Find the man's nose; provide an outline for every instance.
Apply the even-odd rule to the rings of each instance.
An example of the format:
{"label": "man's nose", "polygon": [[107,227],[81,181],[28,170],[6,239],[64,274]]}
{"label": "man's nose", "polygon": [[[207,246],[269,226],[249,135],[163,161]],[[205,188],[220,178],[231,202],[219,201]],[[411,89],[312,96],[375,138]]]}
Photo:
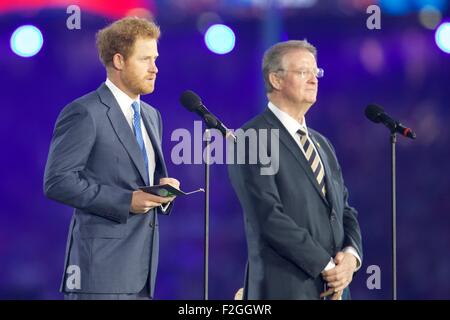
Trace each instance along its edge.
{"label": "man's nose", "polygon": [[317,77],[312,70],[309,70],[307,74],[307,82],[312,84],[316,84],[318,83],[318,79]]}
{"label": "man's nose", "polygon": [[152,62],[149,67],[149,71],[152,73],[156,73],[154,74],[158,73],[158,69],[156,65],[156,63]]}
{"label": "man's nose", "polygon": [[318,84],[318,78],[316,76],[311,73],[310,73],[309,77],[307,81],[308,84]]}

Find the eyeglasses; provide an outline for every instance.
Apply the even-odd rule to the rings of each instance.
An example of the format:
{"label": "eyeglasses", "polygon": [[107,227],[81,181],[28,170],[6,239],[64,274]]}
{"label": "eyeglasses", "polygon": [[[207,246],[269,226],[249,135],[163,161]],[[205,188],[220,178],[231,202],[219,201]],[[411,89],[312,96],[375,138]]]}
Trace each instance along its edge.
{"label": "eyeglasses", "polygon": [[298,74],[303,79],[310,75],[314,75],[317,78],[322,78],[324,75],[324,69],[320,68],[308,68],[310,69],[304,68],[306,69],[293,70],[279,69],[276,71],[291,72]]}

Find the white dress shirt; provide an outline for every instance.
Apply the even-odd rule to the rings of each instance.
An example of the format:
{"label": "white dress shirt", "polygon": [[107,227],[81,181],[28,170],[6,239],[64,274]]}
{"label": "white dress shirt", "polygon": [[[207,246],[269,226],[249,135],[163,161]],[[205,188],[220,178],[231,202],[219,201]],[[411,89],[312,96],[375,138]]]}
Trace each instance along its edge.
{"label": "white dress shirt", "polygon": [[[105,82],[106,86],[110,89],[119,105],[134,135],[133,122],[134,111],[132,107],[132,103],[136,101],[140,106],[140,96],[135,100],[132,99],[112,82],[108,78]],[[151,186],[154,182],[153,180],[156,162],[155,159],[155,153],[152,144],[145,126],[141,116],[141,129],[148,160],[148,168],[149,180]]]}
{"label": "white dress shirt", "polygon": [[[300,141],[300,137],[298,131],[299,130],[305,132],[309,140],[310,140],[305,118],[303,118],[303,123],[300,123],[295,119],[285,112],[276,107],[273,103],[269,101],[268,106],[270,110],[271,110],[284,126],[295,141],[306,157],[306,153]],[[322,161],[316,148],[315,144],[311,140],[311,144],[315,151],[318,156],[320,164],[324,168]]]}
{"label": "white dress shirt", "polygon": [[[306,157],[305,151],[302,146],[298,132],[299,129],[306,133],[309,137],[308,129],[306,125],[306,121],[303,116],[303,123],[300,123],[295,119],[287,113],[283,111],[269,101],[268,103],[268,107],[280,121],[292,137]],[[349,246],[343,249],[343,252],[348,252],[355,256],[357,260],[357,267],[356,271],[360,268],[361,264],[361,260],[356,250],[353,247]],[[333,256],[323,271],[327,271],[335,267]],[[311,140],[311,144],[315,150],[321,164],[323,168],[325,168],[314,143],[313,144]]]}

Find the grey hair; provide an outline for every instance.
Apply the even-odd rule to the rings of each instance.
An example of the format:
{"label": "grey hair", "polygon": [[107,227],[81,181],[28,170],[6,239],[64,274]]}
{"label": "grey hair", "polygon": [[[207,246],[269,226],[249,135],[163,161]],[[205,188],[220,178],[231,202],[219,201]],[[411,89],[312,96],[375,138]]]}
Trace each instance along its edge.
{"label": "grey hair", "polygon": [[308,51],[312,53],[317,60],[317,49],[305,39],[306,40],[291,40],[277,43],[265,51],[262,62],[262,70],[265,88],[267,93],[272,92],[274,89],[269,80],[269,74],[278,71],[283,68],[282,63],[283,56],[290,52],[294,50],[303,49]]}

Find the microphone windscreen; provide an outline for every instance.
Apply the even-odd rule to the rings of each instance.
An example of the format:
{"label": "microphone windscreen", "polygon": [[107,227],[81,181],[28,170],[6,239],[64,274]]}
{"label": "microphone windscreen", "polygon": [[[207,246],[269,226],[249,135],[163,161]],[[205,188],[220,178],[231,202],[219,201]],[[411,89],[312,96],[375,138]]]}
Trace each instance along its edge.
{"label": "microphone windscreen", "polygon": [[384,113],[384,109],[380,106],[376,104],[370,104],[366,107],[365,112],[365,114],[368,119],[376,123],[378,123],[381,121],[380,116],[380,115]]}
{"label": "microphone windscreen", "polygon": [[180,97],[180,103],[191,112],[197,110],[202,104],[202,102],[199,96],[194,92],[190,90],[185,90]]}

